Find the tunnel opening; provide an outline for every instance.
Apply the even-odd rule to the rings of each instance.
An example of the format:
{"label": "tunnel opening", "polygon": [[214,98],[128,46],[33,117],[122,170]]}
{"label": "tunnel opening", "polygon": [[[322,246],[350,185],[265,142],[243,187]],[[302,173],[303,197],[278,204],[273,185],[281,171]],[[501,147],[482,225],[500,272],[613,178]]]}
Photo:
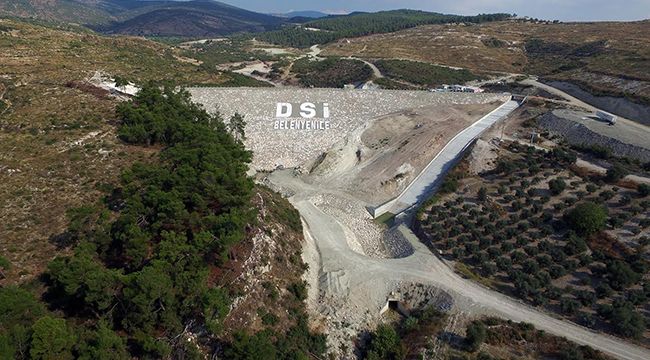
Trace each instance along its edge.
{"label": "tunnel opening", "polygon": [[380,315],[382,315],[389,311],[391,311],[405,317],[408,317],[409,313],[407,309],[399,300],[395,299],[388,299],[386,303],[380,312]]}

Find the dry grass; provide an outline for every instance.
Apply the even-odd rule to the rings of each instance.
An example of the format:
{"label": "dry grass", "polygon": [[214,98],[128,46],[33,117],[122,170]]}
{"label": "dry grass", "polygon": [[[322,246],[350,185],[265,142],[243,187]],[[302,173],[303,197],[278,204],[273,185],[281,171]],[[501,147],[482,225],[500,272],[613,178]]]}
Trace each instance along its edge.
{"label": "dry grass", "polygon": [[[552,74],[559,79],[583,80],[597,90],[613,90],[626,91],[650,99],[650,75],[647,70],[650,64],[650,21],[641,22],[542,24],[515,22],[498,22],[475,25],[436,25],[424,26],[393,33],[375,35],[342,41],[328,45],[325,49],[324,55],[354,56],[371,59],[380,58],[397,58],[418,60],[432,63],[466,68],[476,72],[494,71],[499,72],[549,74],[557,64],[557,58],[531,59],[524,49],[525,41],[535,38],[574,46],[599,41],[606,41],[604,53],[582,58],[584,65],[577,69]],[[642,80],[639,84],[620,84],[621,78],[632,78]],[[497,46],[492,45],[491,39],[497,39]]]}
{"label": "dry grass", "polygon": [[0,20],[0,24],[13,30],[0,33],[0,93],[4,105],[9,107],[3,113],[0,108],[0,205],[0,253],[12,263],[12,268],[3,282],[10,283],[29,280],[41,272],[48,261],[59,253],[48,240],[51,236],[60,234],[67,225],[65,214],[67,209],[100,201],[102,184],[116,183],[122,170],[135,161],[149,161],[156,158],[154,149],[126,146],[116,138],[114,108],[117,102],[114,98],[99,96],[79,86],[71,87],[99,70],[138,81],[171,79],[183,83],[220,83],[228,78],[216,72],[206,72],[193,65],[176,60],[172,55],[174,50],[164,45],[137,38],[115,38],[98,36],[87,32],[73,32],[37,26],[9,20]]}
{"label": "dry grass", "polygon": [[[475,25],[429,25],[387,34],[382,34],[352,39],[331,44],[325,48],[324,55],[353,55],[369,58],[404,58],[467,68],[478,71],[487,70],[514,72],[522,72],[527,64],[527,58],[523,49],[524,42],[528,39],[535,38],[550,41],[579,44],[601,40],[608,40],[607,47],[613,49],[647,58],[650,54],[650,39],[646,36],[650,29],[650,21],[629,23],[582,23],[560,24],[540,24],[513,22],[498,22]],[[596,58],[590,61],[589,70],[607,72],[612,70],[612,64],[607,62],[607,58]],[[629,73],[644,77],[648,76],[647,69],[629,59],[630,63]],[[508,44],[501,47],[492,47],[483,42],[493,38]],[[616,61],[609,56],[610,61]]]}

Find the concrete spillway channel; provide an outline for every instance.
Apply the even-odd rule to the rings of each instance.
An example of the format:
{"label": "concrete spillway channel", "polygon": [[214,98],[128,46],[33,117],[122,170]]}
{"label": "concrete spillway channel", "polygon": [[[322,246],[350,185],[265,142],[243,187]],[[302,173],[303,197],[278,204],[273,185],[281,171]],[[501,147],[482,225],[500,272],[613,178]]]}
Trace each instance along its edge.
{"label": "concrete spillway channel", "polygon": [[373,209],[369,209],[372,215],[376,218],[386,213],[391,213],[397,215],[415,207],[426,200],[437,188],[447,172],[451,169],[462,156],[464,152],[472,143],[477,138],[487,129],[500,120],[505,118],[513,111],[520,106],[520,102],[513,100],[509,100],[499,107],[459,133],[449,141],[436,157],[430,162],[407,188],[396,198]]}

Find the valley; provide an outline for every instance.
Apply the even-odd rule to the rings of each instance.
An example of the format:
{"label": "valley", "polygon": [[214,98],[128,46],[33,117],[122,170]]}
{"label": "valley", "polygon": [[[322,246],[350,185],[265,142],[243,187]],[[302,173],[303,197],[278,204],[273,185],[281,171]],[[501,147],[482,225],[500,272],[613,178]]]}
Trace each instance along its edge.
{"label": "valley", "polygon": [[0,233],[0,357],[23,359],[55,358],[238,359],[650,359],[649,257],[650,133],[648,126],[647,21],[570,23],[534,20],[501,13],[461,16],[414,10],[397,10],[330,15],[315,12],[269,15],[208,1],[24,0],[0,6]]}

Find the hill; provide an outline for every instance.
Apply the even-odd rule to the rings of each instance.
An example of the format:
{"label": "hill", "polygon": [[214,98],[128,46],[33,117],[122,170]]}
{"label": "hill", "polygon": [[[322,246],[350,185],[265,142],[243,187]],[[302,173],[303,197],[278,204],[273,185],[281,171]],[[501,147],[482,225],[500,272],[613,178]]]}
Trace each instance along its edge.
{"label": "hill", "polygon": [[258,32],[277,28],[284,20],[280,18],[241,9],[221,2],[204,0],[192,1],[150,1],[128,0],[19,0],[15,2],[0,4],[0,16],[11,16],[25,18],[35,18],[43,20],[59,22],[69,22],[87,25],[98,31],[111,34],[122,34],[152,36],[177,36],[186,37],[221,36],[239,32]]}
{"label": "hill", "polygon": [[646,34],[650,31],[650,22],[546,23],[511,21],[500,21],[469,26],[460,24],[428,25],[385,34],[377,34],[329,44],[322,54],[329,56],[354,56],[370,59],[408,59],[464,68],[475,71],[487,71],[534,74],[548,80],[569,81],[594,94],[603,95],[623,96],[642,104],[650,104],[650,77],[647,70],[650,65],[650,42]]}
{"label": "hill", "polygon": [[187,2],[166,2],[136,9],[122,15],[125,20],[112,23],[106,26],[96,27],[99,31],[110,34],[124,34],[146,36],[207,37],[212,36],[222,36],[239,32],[258,32],[276,28],[283,22],[281,18],[249,11],[215,1],[191,1]]}
{"label": "hill", "polygon": [[149,158],[149,150],[127,146],[117,141],[113,124],[116,120],[113,110],[118,100],[84,82],[98,70],[139,83],[155,80],[171,80],[183,85],[204,84],[220,85],[237,84],[241,79],[238,74],[224,73],[192,63],[176,54],[172,48],[156,42],[135,38],[99,36],[88,31],[79,32],[0,19],[0,154],[12,154],[4,157],[0,166],[0,204],[0,217],[5,220],[0,228],[0,253],[14,265],[6,274],[10,282],[32,279],[56,251],[48,239],[63,232],[66,221],[66,209],[97,201],[102,184],[115,182],[121,169],[136,160],[145,161]]}
{"label": "hill", "polygon": [[479,23],[506,19],[512,15],[506,14],[487,14],[472,16],[451,15],[413,10],[394,10],[372,13],[353,13],[341,16],[332,16],[307,22],[300,26],[288,26],[280,30],[262,34],[256,37],[277,44],[298,47],[308,47],[315,44],[321,44],[344,38],[364,36],[372,34],[389,33],[427,24],[466,23]]}
{"label": "hill", "polygon": [[[117,358],[201,358],[217,347],[234,359],[237,349],[250,340],[239,336],[245,332],[263,345],[263,354],[323,355],[325,338],[310,331],[304,301],[306,290],[300,278],[306,267],[300,259],[302,229],[297,213],[285,199],[244,177],[249,154],[225,129],[218,115],[209,115],[171,85],[163,94],[156,84],[147,85],[136,102],[123,102],[86,80],[96,69],[140,84],[165,80],[184,85],[199,83],[224,84],[232,75],[190,63],[166,45],[138,38],[101,36],[77,27],[48,27],[23,21],[0,19],[0,155],[0,218],[0,359],[54,358],[100,358],[106,354]],[[150,220],[148,230],[133,222],[131,210],[140,206],[139,193],[172,206],[162,222]],[[99,245],[91,239],[103,238],[117,229],[139,232],[144,236],[116,238]],[[161,179],[168,184],[156,191],[145,183]],[[185,162],[196,152],[203,164]],[[182,168],[194,168],[195,175],[179,175]],[[170,224],[177,224],[179,237],[172,235]],[[196,182],[182,185],[171,178]],[[261,272],[262,265],[274,270]],[[173,163],[186,163],[180,169]],[[262,306],[272,300],[275,306]],[[211,188],[195,186],[200,182]],[[143,136],[142,125],[149,129]]]}
{"label": "hill", "polygon": [[0,16],[4,17],[9,16],[24,18],[36,18],[41,20],[63,22],[69,22],[81,24],[95,24],[110,21],[114,16],[108,11],[109,7],[104,6],[105,1],[73,0],[13,0],[0,2]]}
{"label": "hill", "polygon": [[155,7],[150,9],[142,14],[121,22],[113,23],[107,26],[96,27],[97,30],[111,34],[124,34],[146,36],[173,36],[188,37],[221,36],[239,32],[257,32],[267,30],[278,26],[282,21],[281,19],[236,8],[227,5],[214,2],[192,1],[194,2],[172,4],[174,6]]}

